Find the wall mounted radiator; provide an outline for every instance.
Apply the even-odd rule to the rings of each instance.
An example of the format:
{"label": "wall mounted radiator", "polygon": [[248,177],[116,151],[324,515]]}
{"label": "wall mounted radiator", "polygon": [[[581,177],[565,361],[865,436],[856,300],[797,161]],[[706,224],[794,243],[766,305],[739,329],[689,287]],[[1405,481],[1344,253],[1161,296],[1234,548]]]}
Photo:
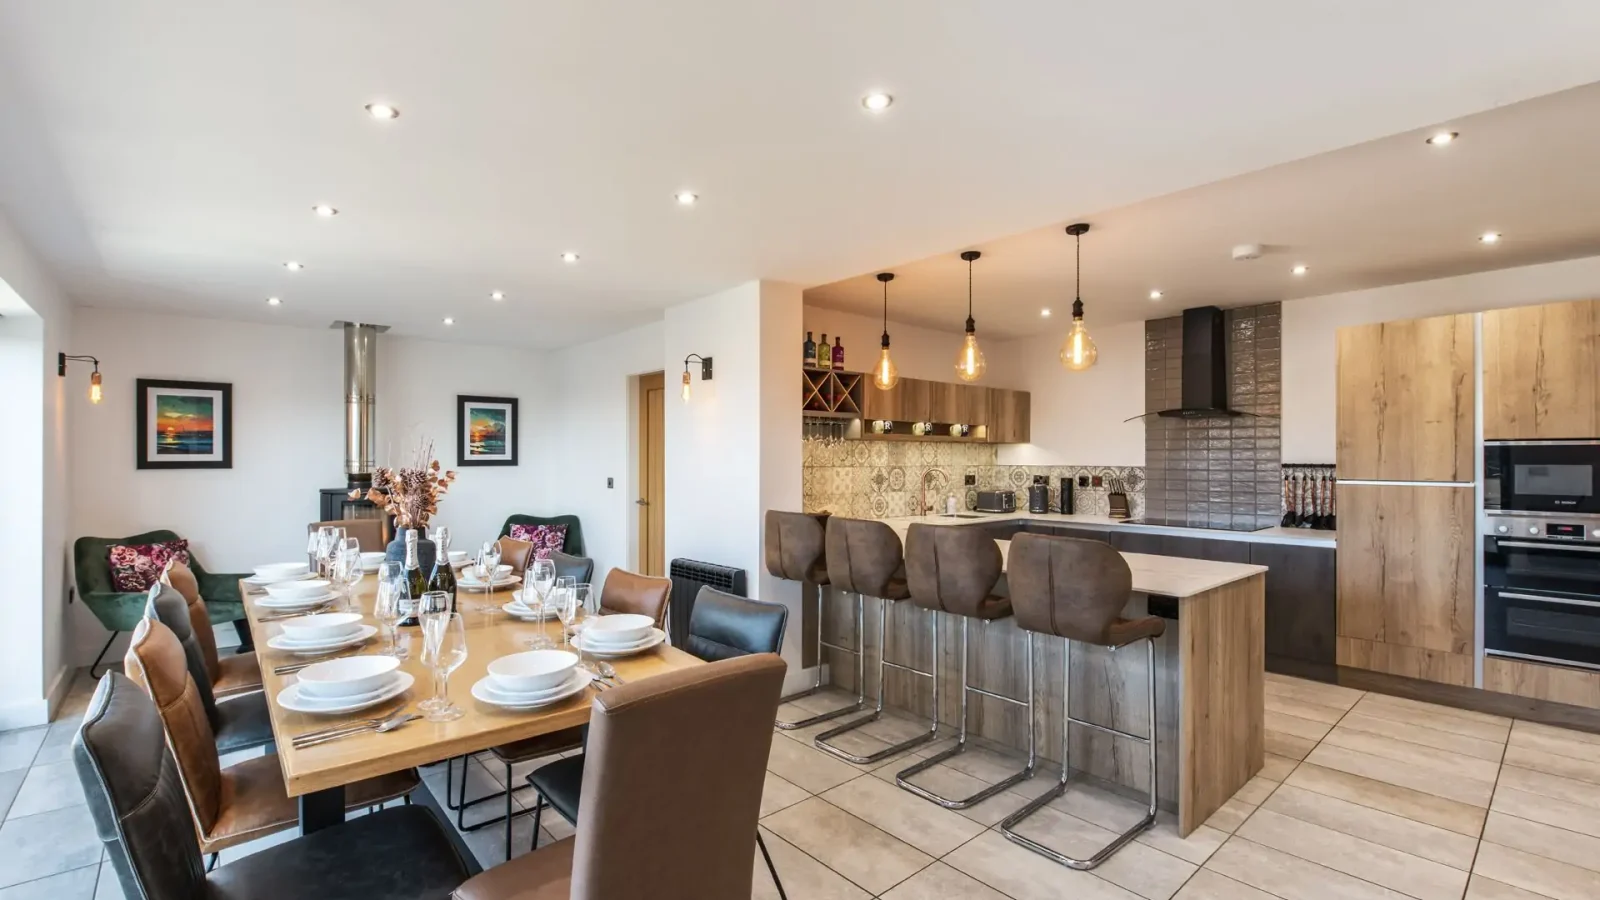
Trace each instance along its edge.
{"label": "wall mounted radiator", "polygon": [[690,617],[695,599],[703,585],[742,597],[748,596],[745,570],[688,559],[675,559],[670,562],[669,571],[672,584],[670,602],[668,630],[672,646],[682,647],[686,641]]}

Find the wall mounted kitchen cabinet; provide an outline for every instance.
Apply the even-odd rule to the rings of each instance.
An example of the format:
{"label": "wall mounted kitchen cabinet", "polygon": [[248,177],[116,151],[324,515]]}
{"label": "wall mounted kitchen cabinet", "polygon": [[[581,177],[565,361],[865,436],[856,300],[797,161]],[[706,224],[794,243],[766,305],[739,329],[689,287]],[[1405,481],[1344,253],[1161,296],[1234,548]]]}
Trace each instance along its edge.
{"label": "wall mounted kitchen cabinet", "polygon": [[1494,310],[1483,314],[1484,436],[1486,440],[1585,439],[1600,436],[1600,327],[1600,301],[1591,300]]}
{"label": "wall mounted kitchen cabinet", "polygon": [[1340,328],[1337,333],[1337,466],[1341,480],[1468,482],[1474,478],[1474,332],[1472,315],[1456,315]]}
{"label": "wall mounted kitchen cabinet", "polygon": [[[928,422],[943,424],[965,424],[974,427],[974,436],[963,440],[996,443],[1026,443],[1030,436],[1028,392],[906,378],[901,378],[893,389],[884,391],[863,380],[860,416],[867,421],[882,420],[899,423]],[[865,433],[866,438],[908,438],[900,434],[884,436]],[[927,439],[951,439],[947,435],[937,434]]]}
{"label": "wall mounted kitchen cabinet", "polygon": [[1031,401],[1029,392],[994,388],[987,389],[987,438],[990,443],[1029,443],[1031,436],[1030,413]]}

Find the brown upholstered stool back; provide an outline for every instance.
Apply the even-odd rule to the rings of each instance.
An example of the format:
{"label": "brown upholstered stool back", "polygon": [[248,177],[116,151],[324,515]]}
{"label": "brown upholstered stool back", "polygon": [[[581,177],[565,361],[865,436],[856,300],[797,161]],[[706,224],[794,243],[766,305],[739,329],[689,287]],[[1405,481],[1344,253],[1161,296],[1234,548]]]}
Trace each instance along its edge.
{"label": "brown upholstered stool back", "polygon": [[789,580],[821,584],[829,583],[825,549],[825,529],[829,514],[811,514],[773,510],[767,510],[765,517],[764,553],[767,570],[772,575]]}
{"label": "brown upholstered stool back", "polygon": [[1120,616],[1132,593],[1132,574],[1122,555],[1105,542],[1025,533],[1016,535],[1010,545],[1007,574],[1013,611],[1017,624],[1026,630],[1104,646],[1117,646],[1146,637],[1159,636],[1164,630],[1164,620],[1152,616],[1128,621]]}
{"label": "brown upholstered stool back", "polygon": [[1002,557],[996,541],[978,528],[919,524],[910,524],[905,545],[905,567],[912,601],[925,608],[979,618],[996,618],[1004,614],[1008,604],[1001,598],[994,596],[994,589],[1002,571]]}
{"label": "brown upholstered stool back", "polygon": [[884,522],[831,516],[826,525],[826,560],[831,584],[843,590],[875,597],[906,596],[903,587],[898,591],[891,591],[890,583],[897,578],[904,563],[902,543],[898,535]]}

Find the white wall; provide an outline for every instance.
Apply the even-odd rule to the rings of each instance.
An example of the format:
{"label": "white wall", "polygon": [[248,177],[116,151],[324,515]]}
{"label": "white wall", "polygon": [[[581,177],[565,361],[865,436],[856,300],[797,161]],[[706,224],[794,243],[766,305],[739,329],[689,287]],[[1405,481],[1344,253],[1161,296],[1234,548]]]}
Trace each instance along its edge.
{"label": "white wall", "polygon": [[998,344],[986,352],[993,384],[1030,392],[1030,443],[1000,445],[996,455],[1000,465],[1075,465],[1142,466],[1144,462],[1144,425],[1142,420],[1124,421],[1144,411],[1144,322],[1133,322],[1095,329],[1086,319],[1099,352],[1097,365],[1083,372],[1070,372],[1060,365],[1058,353],[1066,326],[1037,337]]}
{"label": "white wall", "polygon": [[[803,309],[803,325],[795,330],[786,359],[797,368],[803,356],[804,331],[811,331],[818,341],[826,332],[830,345],[836,336],[842,337],[845,351],[845,369],[855,372],[869,372],[879,357],[883,323],[881,318],[867,317],[806,305]],[[962,334],[942,332],[898,323],[891,318],[888,324],[891,341],[891,356],[901,377],[941,381],[955,381],[955,357],[962,341]],[[992,374],[996,365],[996,357],[990,345],[986,345],[985,356]],[[891,313],[894,302],[891,285]]]}
{"label": "white wall", "polygon": [[803,314],[802,292],[798,286],[763,281],[760,286],[760,395],[759,428],[760,491],[756,504],[762,518],[762,527],[758,527],[757,557],[749,579],[754,582],[752,595],[765,600],[783,603],[790,609],[782,654],[790,665],[785,689],[796,690],[807,677],[799,662],[803,657],[801,592],[799,583],[769,575],[764,566],[764,519],[766,509],[802,510],[802,456],[800,416],[796,415],[797,385],[793,336],[800,331]]}

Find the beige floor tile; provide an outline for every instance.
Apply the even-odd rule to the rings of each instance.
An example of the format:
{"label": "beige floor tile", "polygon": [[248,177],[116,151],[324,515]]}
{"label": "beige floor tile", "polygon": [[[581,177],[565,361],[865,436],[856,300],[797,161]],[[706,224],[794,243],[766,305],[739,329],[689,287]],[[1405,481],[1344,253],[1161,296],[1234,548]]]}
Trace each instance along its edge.
{"label": "beige floor tile", "polygon": [[1339,723],[1339,728],[1360,731],[1396,739],[1431,748],[1439,749],[1499,764],[1506,745],[1497,741],[1486,740],[1392,719],[1376,717],[1353,711]]}
{"label": "beige floor tile", "polygon": [[[845,878],[766,829],[762,829],[764,839],[787,896],[796,900],[870,900],[871,895]],[[769,872],[757,848],[752,879],[752,900],[777,900],[779,894],[774,886]]]}
{"label": "beige floor tile", "polygon": [[759,815],[764,817],[806,799],[811,796],[808,792],[769,771],[765,776]]}
{"label": "beige floor tile", "polygon": [[1264,809],[1465,871],[1470,871],[1477,844],[1474,838],[1317,792],[1287,785],[1275,792],[1263,805]]}
{"label": "beige floor tile", "polygon": [[1268,753],[1296,761],[1302,760],[1316,747],[1316,741],[1300,738],[1267,729],[1264,736],[1265,749]]}
{"label": "beige floor tile", "polygon": [[862,732],[889,744],[893,744],[929,733],[930,727],[927,721],[893,716],[886,713],[882,718],[866,724],[861,727]]}
{"label": "beige floor tile", "polygon": [[1138,900],[1139,895],[1098,877],[1094,873],[1072,870],[1011,842],[996,830],[988,830],[944,858],[943,862],[1016,900]]}
{"label": "beige floor tile", "polygon": [[1265,687],[1266,693],[1342,709],[1349,709],[1366,694],[1362,691],[1335,685],[1295,678],[1268,672],[1265,677]]}
{"label": "beige floor tile", "polygon": [[1267,730],[1306,740],[1317,741],[1323,738],[1333,726],[1326,723],[1274,711],[1269,708],[1265,713],[1264,723]]}
{"label": "beige floor tile", "polygon": [[1351,710],[1363,714],[1400,721],[1492,741],[1505,742],[1512,724],[1511,720],[1486,714],[1380,694],[1368,694]]}
{"label": "beige floor tile", "polygon": [[1562,799],[1527,792],[1501,784],[1497,787],[1491,807],[1491,811],[1555,827],[1595,838],[1600,838],[1600,809],[1575,803]]}
{"label": "beige floor tile", "polygon": [[1481,833],[1485,812],[1482,808],[1378,780],[1313,764],[1303,764],[1285,781],[1285,785],[1312,791],[1475,838]]}
{"label": "beige floor tile", "polygon": [[1458,900],[1465,890],[1468,872],[1438,863],[1364,839],[1263,808],[1255,813],[1237,832],[1236,836],[1425,900]]}
{"label": "beige floor tile", "polygon": [[1008,900],[1003,894],[941,862],[936,862],[882,895],[882,900]]}
{"label": "beige floor tile", "polygon": [[1347,712],[1346,708],[1305,701],[1288,696],[1268,692],[1265,697],[1265,711],[1295,716],[1299,718],[1317,721],[1330,726],[1337,723]]}
{"label": "beige floor tile", "polygon": [[1253,806],[1259,806],[1278,787],[1279,783],[1255,775],[1233,795],[1234,799]]}
{"label": "beige floor tile", "polygon": [[1431,769],[1457,777],[1477,780],[1492,785],[1498,776],[1499,760],[1488,760],[1364,731],[1347,728],[1341,725],[1329,733],[1319,746],[1330,745]]}
{"label": "beige floor tile", "polygon": [[1507,763],[1502,768],[1498,783],[1500,787],[1507,787],[1546,797],[1561,799],[1574,804],[1600,810],[1600,785],[1525,768]]}
{"label": "beige floor tile", "polygon": [[1404,894],[1239,837],[1233,837],[1207,863],[1205,868],[1285,900],[1404,900]]}
{"label": "beige floor tile", "polygon": [[[1160,851],[1148,845],[1135,842],[1125,846],[1094,870],[1099,877],[1151,900],[1168,900],[1195,870],[1196,865]],[[1064,855],[1086,859],[1113,841],[1118,833],[1047,806],[1017,826],[1017,832]]]}
{"label": "beige floor tile", "polygon": [[1487,878],[1481,875],[1472,875],[1464,900],[1549,900],[1543,896]]}
{"label": "beige floor tile", "polygon": [[764,826],[830,868],[874,894],[883,892],[933,862],[932,858],[866,822],[818,798],[814,797],[779,812],[763,820]]}
{"label": "beige floor tile", "polygon": [[878,778],[863,776],[825,792],[822,798],[935,858],[944,855],[982,832],[985,826],[916,796]]}
{"label": "beige floor tile", "polygon": [[1206,825],[1197,826],[1187,837],[1179,837],[1176,817],[1168,813],[1160,813],[1156,824],[1138,837],[1137,841],[1194,864],[1199,865],[1207,861],[1228,838],[1228,834]]}
{"label": "beige floor tile", "polygon": [[1210,870],[1202,869],[1195,874],[1175,896],[1174,900],[1278,900],[1274,896]]}
{"label": "beige floor tile", "polygon": [[[1119,834],[1143,818],[1147,808],[1144,800],[1122,795],[1092,783],[1075,783],[1066,794],[1050,803],[1050,807]],[[1158,814],[1157,823],[1137,837],[1137,841],[1194,864],[1202,864],[1228,838],[1227,832],[1205,825],[1198,826],[1187,838],[1178,836],[1176,815],[1163,811]],[[1237,808],[1246,809],[1250,806],[1241,802]]]}
{"label": "beige floor tile", "polygon": [[787,738],[774,736],[769,757],[768,770],[808,792],[818,793],[843,783],[859,775],[859,770],[809,746]]}
{"label": "beige floor tile", "polygon": [[[1016,792],[1022,790],[1048,789],[1056,779],[1036,775],[1033,779],[964,809],[952,811],[986,827],[996,824],[1027,803],[1032,797]],[[938,764],[912,777],[912,783],[946,797],[958,799],[968,797],[987,787],[986,783],[942,764]],[[894,785],[898,768],[881,768],[872,773],[873,777]],[[927,802],[908,793],[920,802]]]}
{"label": "beige floor tile", "polygon": [[[805,710],[809,714],[818,714],[852,704],[856,697],[854,693],[831,687],[825,687],[821,692],[789,701],[783,706],[791,706]],[[866,701],[870,704],[871,698]]]}
{"label": "beige floor tile", "polygon": [[1600,735],[1523,721],[1517,721],[1513,727],[1510,739],[1511,744],[1555,754],[1587,759],[1600,756]]}
{"label": "beige floor tile", "polygon": [[1331,744],[1325,741],[1309,754],[1306,761],[1313,764],[1420,791],[1471,805],[1488,808],[1494,783],[1463,777],[1423,763],[1411,763],[1362,752]]}
{"label": "beige floor tile", "polygon": [[[892,745],[867,731],[867,725],[827,739],[829,744],[843,751],[859,757],[868,757],[886,750]],[[829,756],[860,771],[872,771],[880,767],[895,765],[902,766],[909,765],[914,758],[914,753],[921,748],[913,747],[869,763],[856,763],[836,757]],[[835,721],[786,732],[787,736],[821,751],[813,742],[829,729],[840,726],[841,721]]]}
{"label": "beige floor tile", "polygon": [[1512,743],[1507,748],[1504,763],[1509,766],[1515,766],[1594,784],[1600,784],[1600,753],[1593,754],[1588,758],[1580,758],[1532,749]]}
{"label": "beige floor tile", "polygon": [[1483,839],[1529,853],[1594,871],[1600,872],[1600,838],[1492,811],[1487,818]]}
{"label": "beige floor tile", "polygon": [[1591,900],[1600,895],[1600,873],[1569,865],[1485,840],[1480,847],[1474,870],[1476,874],[1556,900]]}
{"label": "beige floor tile", "polygon": [[1265,762],[1262,770],[1257,776],[1272,781],[1281,782],[1286,779],[1299,763],[1300,761],[1268,752],[1265,756]]}
{"label": "beige floor tile", "polygon": [[944,765],[990,784],[997,783],[1016,773],[1024,766],[1026,759],[1022,753],[1006,754],[982,747],[969,747],[969,749],[944,761]]}
{"label": "beige floor tile", "polygon": [[1230,835],[1234,833],[1257,808],[1236,799],[1230,799],[1221,806],[1203,825]]}

